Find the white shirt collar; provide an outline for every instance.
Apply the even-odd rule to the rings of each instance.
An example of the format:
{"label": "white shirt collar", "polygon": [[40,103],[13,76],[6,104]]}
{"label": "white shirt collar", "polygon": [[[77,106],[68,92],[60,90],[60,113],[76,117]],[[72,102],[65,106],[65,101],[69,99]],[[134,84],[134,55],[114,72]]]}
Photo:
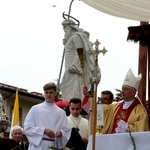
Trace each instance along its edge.
{"label": "white shirt collar", "polygon": [[135,101],[133,100],[129,101],[124,101],[123,105],[123,109],[127,109],[131,106],[130,105]]}

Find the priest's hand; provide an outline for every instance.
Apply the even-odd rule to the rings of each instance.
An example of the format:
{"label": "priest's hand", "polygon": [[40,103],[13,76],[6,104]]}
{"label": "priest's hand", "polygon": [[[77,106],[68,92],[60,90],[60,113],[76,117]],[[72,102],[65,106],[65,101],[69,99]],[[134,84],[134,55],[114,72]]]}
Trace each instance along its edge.
{"label": "priest's hand", "polygon": [[55,137],[61,137],[62,136],[62,132],[60,130],[56,132]]}
{"label": "priest's hand", "polygon": [[118,127],[115,129],[116,133],[125,133],[129,132],[129,130],[128,123],[123,120],[121,120],[117,123]]}
{"label": "priest's hand", "polygon": [[44,130],[44,134],[45,134],[51,138],[55,138],[55,134],[53,130],[45,128],[47,129]]}
{"label": "priest's hand", "polygon": [[88,87],[85,85],[83,88],[83,93],[85,96],[89,96],[88,91]]}

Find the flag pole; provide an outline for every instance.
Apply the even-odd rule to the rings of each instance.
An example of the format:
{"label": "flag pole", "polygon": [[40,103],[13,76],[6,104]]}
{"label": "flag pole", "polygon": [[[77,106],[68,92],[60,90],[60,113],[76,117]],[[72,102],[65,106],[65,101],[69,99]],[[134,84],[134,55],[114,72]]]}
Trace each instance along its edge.
{"label": "flag pole", "polygon": [[[18,91],[16,91],[16,95],[14,104],[14,108],[12,114],[11,128],[14,126],[19,125],[19,104]],[[11,132],[9,135],[9,138],[11,138]]]}

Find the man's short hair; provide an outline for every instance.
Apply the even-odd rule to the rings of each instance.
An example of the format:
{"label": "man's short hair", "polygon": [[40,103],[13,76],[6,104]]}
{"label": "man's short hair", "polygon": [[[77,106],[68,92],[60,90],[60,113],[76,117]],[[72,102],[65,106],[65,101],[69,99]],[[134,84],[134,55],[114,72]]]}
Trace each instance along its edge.
{"label": "man's short hair", "polygon": [[110,100],[113,100],[114,98],[114,96],[112,92],[108,90],[105,90],[100,93],[102,94],[109,94],[110,98]]}
{"label": "man's short hair", "polygon": [[51,90],[51,89],[55,91],[56,91],[57,87],[55,83],[51,82],[48,83],[43,86],[43,90],[46,91],[47,90]]}
{"label": "man's short hair", "polygon": [[75,98],[75,97],[71,99],[70,98],[69,104],[73,103],[76,104],[80,103],[81,106],[81,99],[79,98]]}

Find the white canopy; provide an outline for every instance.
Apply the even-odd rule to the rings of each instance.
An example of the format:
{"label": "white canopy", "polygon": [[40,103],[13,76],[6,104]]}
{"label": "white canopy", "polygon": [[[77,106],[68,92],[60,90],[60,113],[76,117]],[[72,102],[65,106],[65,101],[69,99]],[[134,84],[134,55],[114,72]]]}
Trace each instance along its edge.
{"label": "white canopy", "polygon": [[81,0],[85,3],[98,10],[102,12],[110,15],[119,17],[129,19],[135,20],[137,21],[150,22],[150,0]]}

